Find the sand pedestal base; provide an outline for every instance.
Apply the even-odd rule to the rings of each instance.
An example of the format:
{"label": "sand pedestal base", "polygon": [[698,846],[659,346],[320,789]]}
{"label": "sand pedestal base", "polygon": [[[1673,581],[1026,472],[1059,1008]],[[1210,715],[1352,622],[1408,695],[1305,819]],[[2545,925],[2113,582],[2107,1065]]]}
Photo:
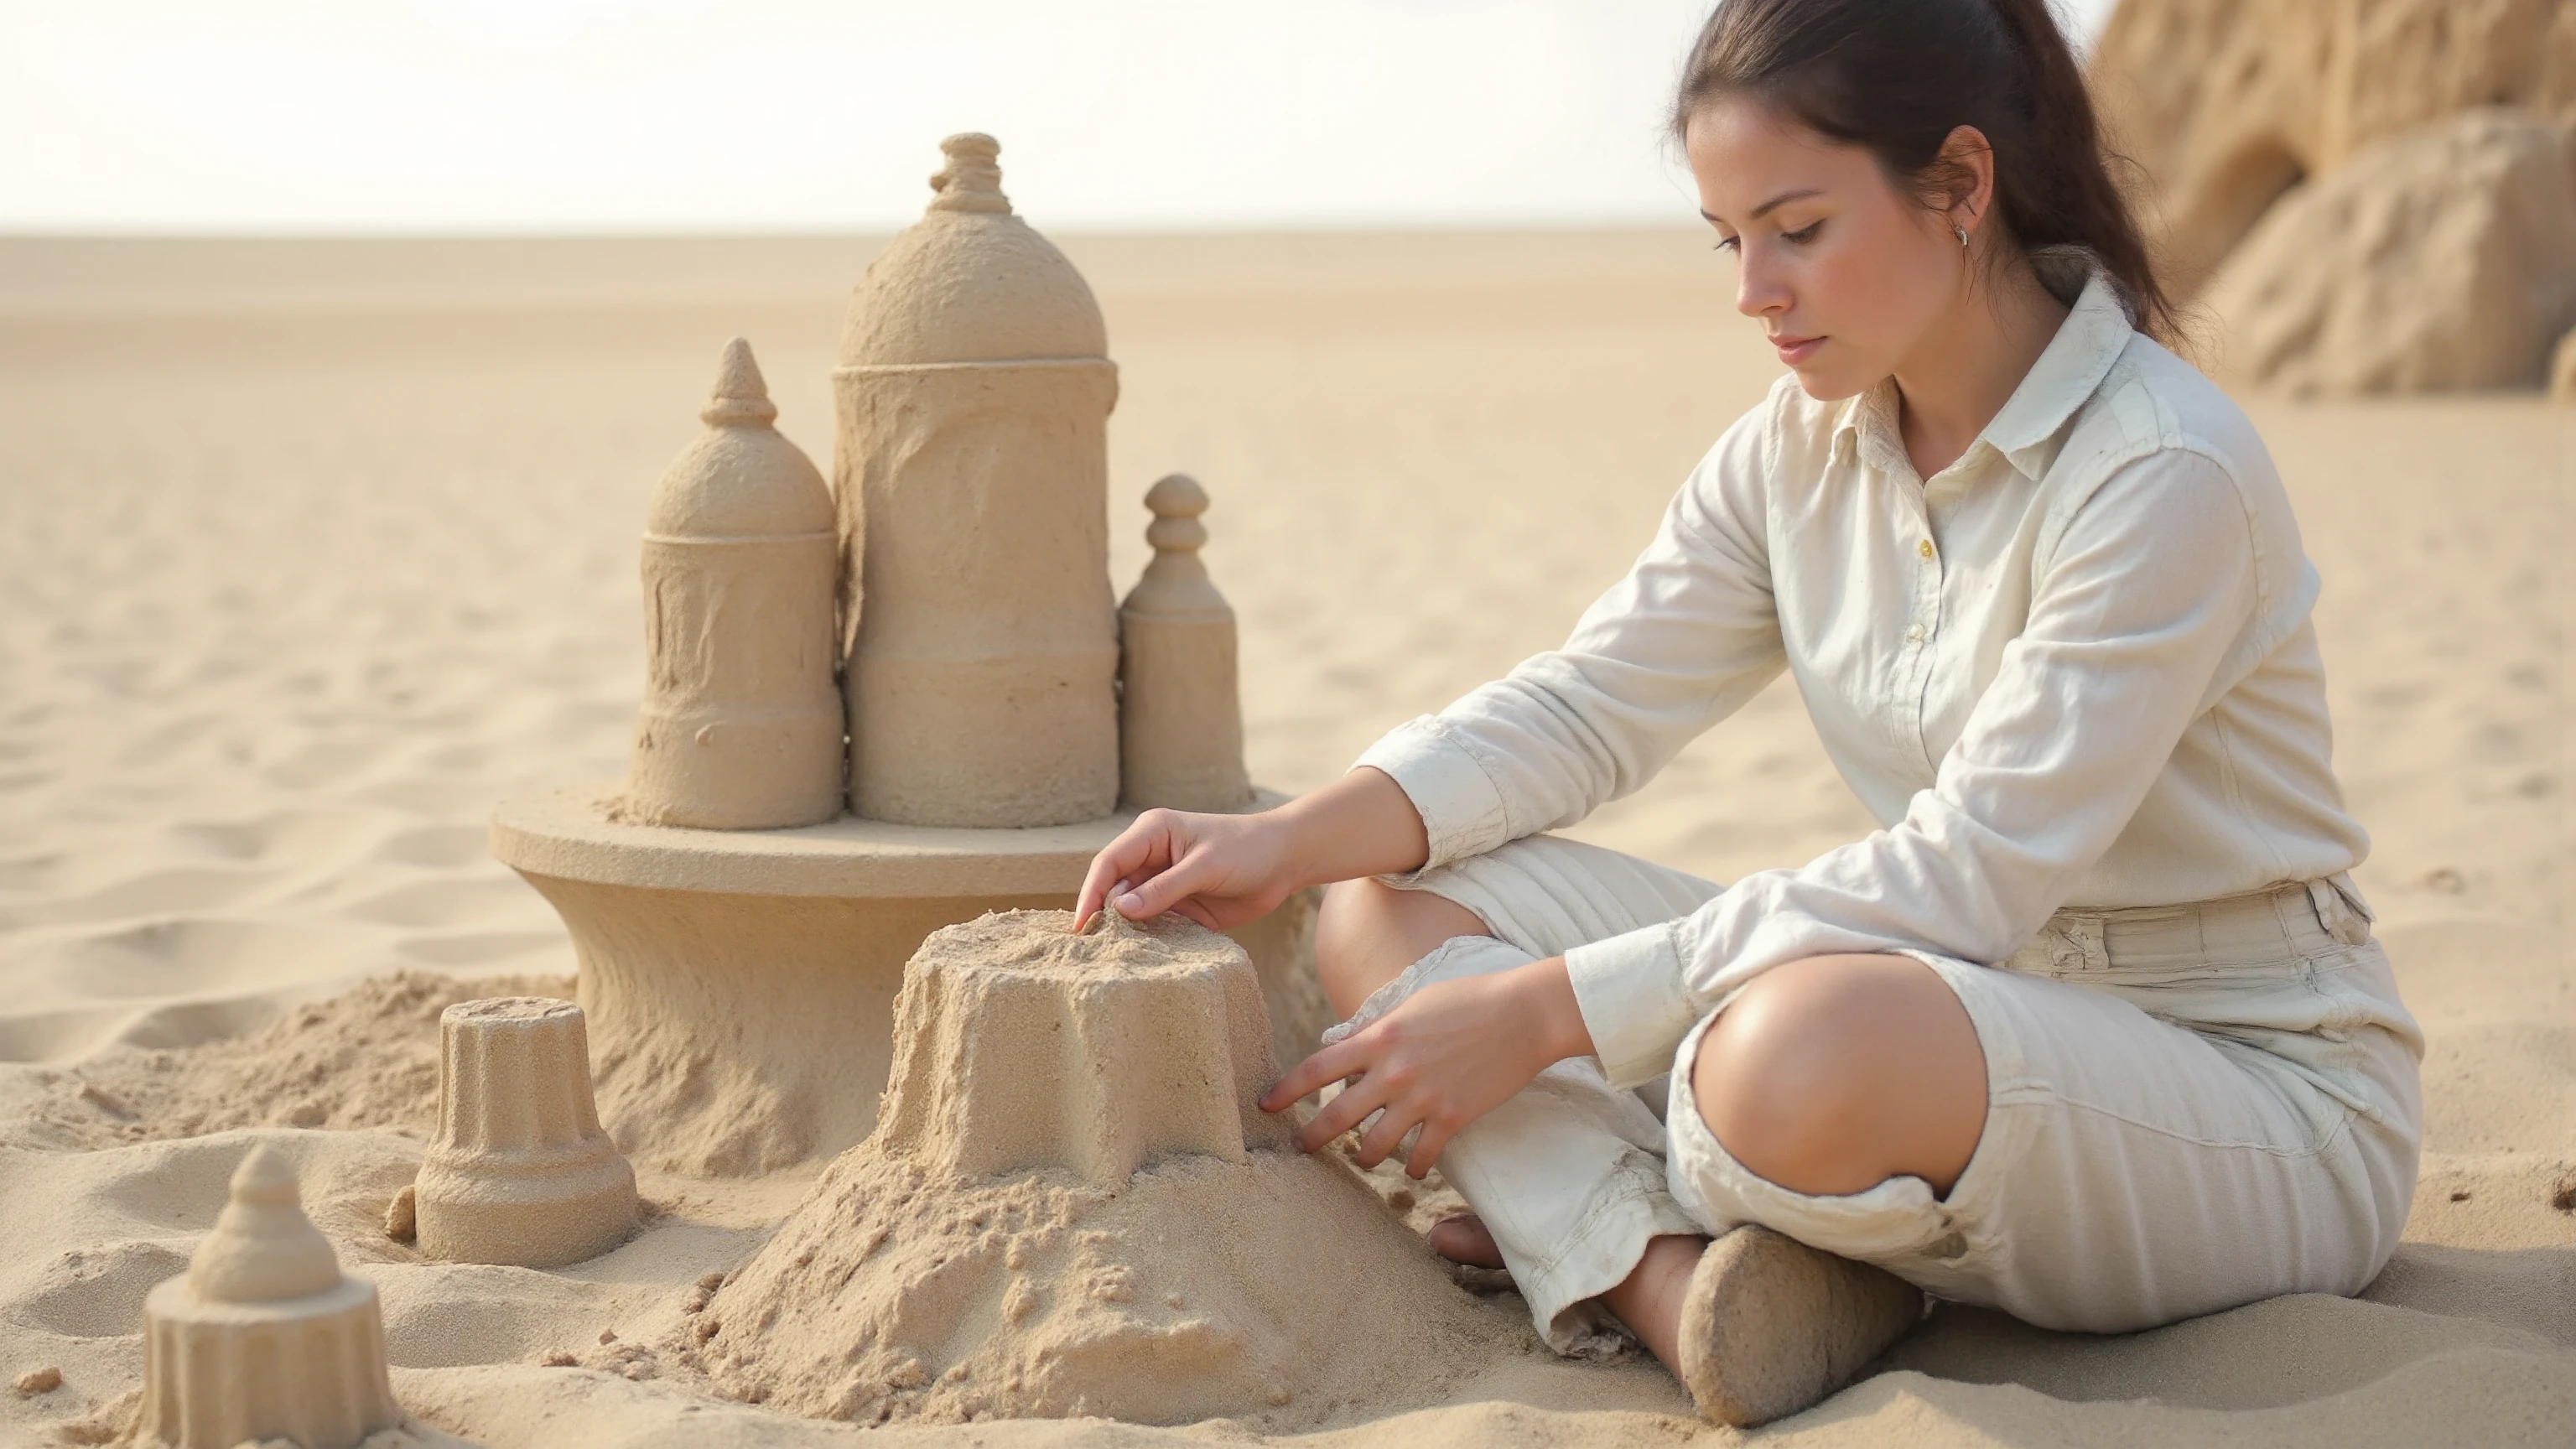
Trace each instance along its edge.
{"label": "sand pedestal base", "polygon": [[[907,827],[847,817],[807,829],[732,832],[650,827],[611,820],[606,786],[511,800],[494,812],[493,852],[545,895],[564,919],[576,946],[601,1121],[630,1159],[670,1170],[709,1175],[750,1175],[841,1152],[873,1131],[893,1052],[893,1005],[906,961],[932,931],[997,910],[1068,907],[1092,855],[1133,818],[1122,814],[1076,825],[1008,830]],[[1299,1060],[1332,1018],[1312,972],[1312,895],[1298,895],[1269,916],[1230,933],[1249,953],[1267,1010],[1275,1058]],[[1263,793],[1256,809],[1285,798]]]}

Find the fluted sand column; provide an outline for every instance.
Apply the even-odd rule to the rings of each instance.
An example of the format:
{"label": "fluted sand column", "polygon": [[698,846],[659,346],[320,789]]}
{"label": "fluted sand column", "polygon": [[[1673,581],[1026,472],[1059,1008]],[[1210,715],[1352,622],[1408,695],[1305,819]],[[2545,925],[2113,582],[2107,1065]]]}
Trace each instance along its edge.
{"label": "fluted sand column", "polygon": [[463,1002],[442,1012],[440,1123],[416,1182],[418,1245],[427,1257],[548,1268],[593,1257],[621,1243],[637,1221],[638,1203],[632,1170],[599,1126],[592,1090],[584,1014],[573,1002],[521,996]]}
{"label": "fluted sand column", "polygon": [[255,1146],[231,1178],[230,1201],[182,1274],[154,1288],[145,1302],[146,1381],[137,1442],[186,1449],[230,1449],[245,1441],[290,1440],[309,1449],[342,1449],[403,1421],[390,1388],[380,1310],[373,1283],[343,1275],[330,1246],[301,1210],[293,1169],[275,1148]]}

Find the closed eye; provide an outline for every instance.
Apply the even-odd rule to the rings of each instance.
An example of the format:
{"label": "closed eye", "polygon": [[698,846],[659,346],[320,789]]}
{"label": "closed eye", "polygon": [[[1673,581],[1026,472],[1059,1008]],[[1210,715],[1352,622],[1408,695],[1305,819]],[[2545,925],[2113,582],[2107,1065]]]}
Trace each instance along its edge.
{"label": "closed eye", "polygon": [[1739,246],[1739,239],[1735,237],[1722,237],[1714,244],[1714,249],[1721,251],[1737,250]]}
{"label": "closed eye", "polygon": [[1783,240],[1793,244],[1803,245],[1815,239],[1824,223],[1820,219],[1798,230],[1781,233]]}

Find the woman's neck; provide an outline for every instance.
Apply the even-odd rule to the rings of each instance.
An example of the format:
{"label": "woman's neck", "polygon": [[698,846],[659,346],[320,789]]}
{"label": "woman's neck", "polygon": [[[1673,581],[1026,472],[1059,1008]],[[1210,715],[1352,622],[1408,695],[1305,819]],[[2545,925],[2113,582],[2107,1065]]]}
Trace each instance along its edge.
{"label": "woman's neck", "polygon": [[1897,368],[1895,377],[1900,397],[1900,432],[1918,476],[1928,479],[1960,457],[2007,402],[2063,324],[2070,309],[2047,290],[2028,261],[2016,260],[1983,284],[1964,287],[1950,315],[1930,330],[1922,347]]}

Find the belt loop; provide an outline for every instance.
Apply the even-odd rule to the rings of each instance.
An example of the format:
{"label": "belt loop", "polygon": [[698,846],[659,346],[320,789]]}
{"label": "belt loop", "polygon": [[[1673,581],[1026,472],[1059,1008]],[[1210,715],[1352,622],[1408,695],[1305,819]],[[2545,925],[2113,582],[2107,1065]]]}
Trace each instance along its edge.
{"label": "belt loop", "polygon": [[2305,891],[2319,927],[2332,939],[2344,945],[2361,945],[2369,939],[2370,919],[2357,900],[2357,892],[2349,889],[2342,878],[2312,880],[2305,883]]}
{"label": "belt loop", "polygon": [[2110,965],[2106,941],[2106,924],[2103,915],[2070,913],[2062,913],[2052,922],[2068,949],[2064,966],[2088,973],[2100,973],[2108,970]]}

